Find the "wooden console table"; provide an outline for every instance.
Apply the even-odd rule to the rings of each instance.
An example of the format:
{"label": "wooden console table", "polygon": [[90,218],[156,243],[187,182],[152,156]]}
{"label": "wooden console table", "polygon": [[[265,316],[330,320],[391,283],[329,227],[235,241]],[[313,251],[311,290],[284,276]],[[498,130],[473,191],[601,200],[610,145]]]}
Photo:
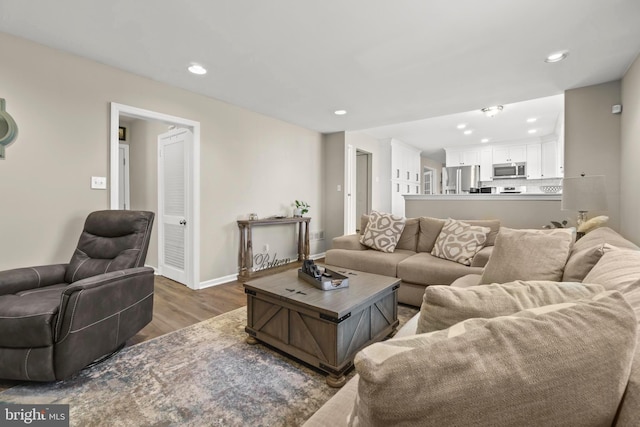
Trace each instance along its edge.
{"label": "wooden console table", "polygon": [[[309,235],[310,217],[289,217],[285,218],[272,218],[253,220],[237,220],[240,233],[240,245],[238,259],[238,280],[242,281],[256,276],[262,274],[267,271],[276,271],[281,268],[276,267],[256,272],[253,271],[253,255],[252,228],[258,226],[290,224],[298,225],[298,246],[297,250],[298,254],[297,264],[301,265],[303,260],[309,259],[310,244],[309,246]],[[292,263],[288,263],[285,268],[290,268]]]}

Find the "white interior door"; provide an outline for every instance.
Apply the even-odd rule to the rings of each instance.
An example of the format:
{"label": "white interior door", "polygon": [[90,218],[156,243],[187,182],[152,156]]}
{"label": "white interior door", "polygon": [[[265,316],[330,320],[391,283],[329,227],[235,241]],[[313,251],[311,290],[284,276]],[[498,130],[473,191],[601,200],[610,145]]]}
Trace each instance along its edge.
{"label": "white interior door", "polygon": [[192,215],[190,211],[190,183],[189,176],[191,152],[193,143],[193,134],[188,129],[175,129],[158,136],[158,214],[159,233],[158,237],[159,249],[159,274],[188,286],[190,285],[189,268],[190,244],[189,240]]}
{"label": "white interior door", "polygon": [[130,191],[129,158],[129,145],[125,144],[119,144],[119,204],[119,209],[130,209]]}

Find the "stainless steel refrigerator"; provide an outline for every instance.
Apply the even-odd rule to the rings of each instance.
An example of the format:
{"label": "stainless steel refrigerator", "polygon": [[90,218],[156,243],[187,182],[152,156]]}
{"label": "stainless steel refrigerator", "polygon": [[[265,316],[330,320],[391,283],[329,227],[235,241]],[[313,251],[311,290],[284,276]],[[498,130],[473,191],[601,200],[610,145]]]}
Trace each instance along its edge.
{"label": "stainless steel refrigerator", "polygon": [[446,167],[442,169],[442,176],[443,194],[468,194],[471,188],[480,188],[480,165],[475,165],[473,166]]}

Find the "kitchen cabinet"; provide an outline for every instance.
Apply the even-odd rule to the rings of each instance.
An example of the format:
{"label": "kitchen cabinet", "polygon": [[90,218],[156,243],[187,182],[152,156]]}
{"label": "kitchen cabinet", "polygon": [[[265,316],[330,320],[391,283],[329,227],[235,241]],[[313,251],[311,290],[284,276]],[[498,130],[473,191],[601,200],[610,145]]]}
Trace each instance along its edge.
{"label": "kitchen cabinet", "polygon": [[483,148],[480,152],[480,181],[493,181],[493,151],[491,147],[486,147],[488,148]]}
{"label": "kitchen cabinet", "polygon": [[526,147],[526,171],[527,179],[539,179],[543,176],[541,174],[542,169],[541,154],[541,145],[537,143],[533,144],[528,144]]}
{"label": "kitchen cabinet", "polygon": [[494,146],[493,151],[493,161],[495,164],[506,163],[518,163],[526,161],[526,145],[515,145],[513,146]]}
{"label": "kitchen cabinet", "polygon": [[560,163],[560,157],[558,153],[558,145],[557,141],[550,141],[548,142],[543,142],[541,145],[542,169],[542,178],[557,178],[563,176],[563,169]]}
{"label": "kitchen cabinet", "polygon": [[457,166],[461,166],[480,165],[480,149],[446,149],[446,167]]}

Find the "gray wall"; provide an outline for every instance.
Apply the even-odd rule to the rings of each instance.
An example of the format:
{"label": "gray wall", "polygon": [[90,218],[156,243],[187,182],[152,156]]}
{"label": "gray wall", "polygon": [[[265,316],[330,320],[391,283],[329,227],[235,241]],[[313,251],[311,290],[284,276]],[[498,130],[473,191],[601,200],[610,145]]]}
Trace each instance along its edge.
{"label": "gray wall", "polygon": [[604,175],[608,191],[608,210],[604,212],[588,212],[589,217],[604,214],[610,217],[608,226],[619,231],[620,221],[620,164],[621,160],[620,125],[620,115],[612,114],[611,109],[613,105],[621,103],[621,84],[620,80],[592,86],[569,90],[565,92],[565,177],[576,177],[583,173],[587,175]]}
{"label": "gray wall", "polygon": [[[201,282],[231,278],[236,274],[239,236],[236,220],[254,212],[263,217],[276,214],[290,214],[294,199],[303,199],[313,207],[310,211],[312,232],[324,230],[323,199],[322,137],[320,133],[271,118],[210,98],[164,84],[8,35],[0,33],[0,56],[12,59],[0,61],[0,92],[20,129],[17,141],[7,148],[7,159],[0,162],[0,234],[3,243],[0,247],[0,270],[17,267],[69,261],[86,216],[91,211],[109,208],[109,191],[90,189],[90,176],[109,176],[109,119],[110,103],[115,102],[201,122],[200,194],[201,240]],[[312,241],[311,253],[324,252],[324,241]],[[283,236],[288,245],[292,236]]]}
{"label": "gray wall", "polygon": [[528,196],[514,197],[524,199],[530,197],[529,200],[507,200],[507,196],[470,196],[443,196],[439,198],[426,196],[406,196],[406,217],[413,217],[428,216],[438,218],[451,218],[463,220],[484,219],[499,219],[502,226],[513,228],[532,228],[539,229],[553,221],[561,221],[565,219],[566,213],[560,210],[561,198],[542,200],[534,196]]}
{"label": "gray wall", "polygon": [[[344,214],[345,200],[344,196],[345,178],[345,161],[346,155],[345,136],[344,132],[328,134],[323,136],[324,191],[324,197],[325,203],[324,207],[325,227],[325,241],[328,242],[326,247],[330,247],[331,239],[344,234]],[[338,187],[339,185],[341,189],[339,192]]]}
{"label": "gray wall", "polygon": [[621,211],[620,219],[622,233],[637,244],[640,243],[640,120],[640,56],[638,56],[622,80],[622,96],[623,112],[621,116],[621,156],[620,167],[621,185],[620,189]]}

